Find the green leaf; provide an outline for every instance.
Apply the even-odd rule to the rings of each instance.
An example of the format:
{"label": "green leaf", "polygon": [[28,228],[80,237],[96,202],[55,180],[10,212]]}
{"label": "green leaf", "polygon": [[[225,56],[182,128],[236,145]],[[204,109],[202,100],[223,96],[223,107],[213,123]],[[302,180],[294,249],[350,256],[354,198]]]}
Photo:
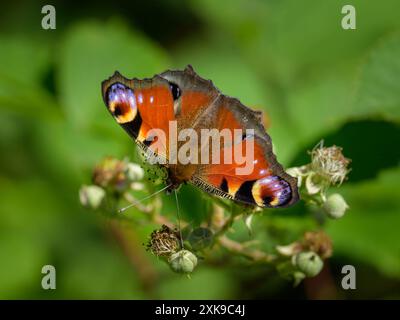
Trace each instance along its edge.
{"label": "green leaf", "polygon": [[23,117],[47,118],[53,118],[59,116],[59,110],[57,105],[52,96],[42,86],[42,82],[45,72],[49,69],[51,61],[50,56],[50,49],[48,43],[39,39],[31,39],[21,36],[9,37],[2,35],[0,38],[1,47],[0,54],[0,61],[3,61],[0,71],[0,109],[4,109],[8,113],[16,114]]}
{"label": "green leaf", "polygon": [[[317,136],[322,138],[324,133],[335,129],[350,119],[381,118],[398,121],[400,113],[400,65],[398,57],[400,56],[400,35],[389,38],[379,44],[379,46],[373,49],[361,69],[361,73],[358,78],[354,77],[352,68],[337,69],[311,79],[295,88],[289,95],[289,107],[291,118],[295,119],[299,134],[304,142],[309,141]],[[379,136],[379,131],[374,131],[375,135]],[[358,90],[354,88],[358,82]]]}
{"label": "green leaf", "polygon": [[[65,226],[60,219],[63,203],[57,202],[55,194],[46,182],[26,178],[26,181],[0,180],[0,200],[2,204],[0,211],[0,259],[1,263],[0,282],[0,297],[4,299],[23,298],[29,298],[29,290],[33,288],[39,290],[42,276],[41,271],[42,267],[47,264],[52,264],[52,258],[50,254],[51,246],[55,241],[60,239],[60,234],[54,231]],[[38,199],[47,199],[39,202]]]}
{"label": "green leaf", "polygon": [[[400,159],[400,149],[393,146],[399,145],[400,141],[400,125],[395,123],[379,120],[365,120],[361,121],[352,121],[345,124],[336,131],[324,136],[322,136],[324,140],[324,146],[329,146],[336,145],[342,147],[344,156],[351,159],[350,168],[349,179],[347,183],[352,183],[367,179],[375,178],[381,170],[392,167],[398,166]],[[294,166],[300,166],[311,162],[310,156],[307,151],[312,150],[315,145],[320,141],[319,137],[298,153],[292,164]]]}
{"label": "green leaf", "polygon": [[363,65],[359,81],[359,87],[356,96],[356,101],[354,114],[374,114],[381,115],[387,118],[392,119],[400,120],[400,33],[387,38],[379,43],[370,53],[366,61]]}
{"label": "green leaf", "polygon": [[2,109],[9,114],[17,115],[23,118],[32,118],[44,120],[54,120],[61,117],[60,109],[51,95],[36,83],[27,84],[18,80],[13,79],[9,77],[0,76],[0,109]]}
{"label": "green leaf", "polygon": [[39,82],[49,64],[50,58],[50,54],[49,47],[47,42],[40,41],[40,39],[29,39],[28,37],[20,36],[6,36],[2,35],[0,38],[1,47],[0,54],[0,61],[3,62],[0,71],[0,78],[8,78],[12,80],[16,80],[24,85],[28,84],[35,85]]}
{"label": "green leaf", "polygon": [[400,205],[398,200],[400,196],[400,191],[398,187],[398,182],[400,178],[400,170],[397,168],[385,172],[379,176],[379,179],[367,181],[356,185],[344,185],[341,189],[341,193],[349,204],[350,208],[344,217],[339,220],[331,221],[327,227],[327,232],[332,238],[334,246],[334,255],[346,255],[351,261],[358,260],[370,264],[388,276],[393,277],[400,278],[400,244],[398,236],[398,227],[400,224]]}
{"label": "green leaf", "polygon": [[23,298],[26,294],[26,290],[35,286],[39,287],[42,275],[41,270],[44,265],[48,263],[48,253],[46,249],[43,249],[43,245],[35,239],[19,234],[14,230],[2,230],[0,234],[0,259],[1,263],[0,282],[0,299],[18,299]]}
{"label": "green leaf", "polygon": [[220,37],[225,43],[233,42],[259,70],[269,75],[277,77],[279,82],[285,84],[301,81],[312,72],[321,73],[321,69],[332,69],[332,65],[340,65],[352,63],[367,49],[371,43],[387,32],[394,30],[400,26],[398,16],[400,8],[399,2],[395,0],[386,0],[379,3],[371,1],[353,0],[351,4],[356,8],[357,30],[342,30],[341,21],[344,16],[341,12],[342,7],[349,3],[344,0],[332,0],[324,3],[311,0],[300,1],[294,0],[271,1],[255,0],[229,0],[213,1],[193,0],[192,5],[207,24],[210,30],[209,35]]}
{"label": "green leaf", "polygon": [[344,69],[341,72],[335,71],[318,76],[303,83],[299,83],[291,92],[288,92],[288,112],[297,129],[297,135],[303,143],[315,138],[323,136],[324,133],[335,129],[347,119],[354,114],[351,107],[352,103],[352,93],[353,75]]}
{"label": "green leaf", "polygon": [[[34,153],[36,158],[42,165],[44,170],[54,178],[60,179],[67,184],[71,182],[75,183],[84,181],[88,182],[90,171],[97,162],[104,157],[110,155],[118,156],[122,158],[129,155],[128,150],[134,150],[134,143],[121,131],[121,137],[100,133],[96,134],[89,132],[83,134],[78,130],[74,130],[73,126],[68,122],[55,121],[46,123],[35,123],[35,129],[33,135],[35,146]],[[120,129],[117,125],[115,129]],[[114,120],[109,118],[110,122]]]}

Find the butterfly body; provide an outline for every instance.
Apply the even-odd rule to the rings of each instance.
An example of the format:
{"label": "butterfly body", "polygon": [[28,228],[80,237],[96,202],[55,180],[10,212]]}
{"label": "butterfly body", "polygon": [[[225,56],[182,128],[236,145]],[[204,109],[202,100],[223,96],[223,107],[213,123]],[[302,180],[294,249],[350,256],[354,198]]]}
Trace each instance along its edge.
{"label": "butterfly body", "polygon": [[[223,95],[211,82],[199,77],[189,65],[184,71],[167,71],[150,79],[126,79],[117,72],[102,84],[103,99],[109,111],[115,119],[137,143],[141,148],[156,159],[157,163],[167,168],[169,191],[177,188],[183,183],[192,183],[204,191],[239,202],[260,207],[284,207],[294,204],[298,199],[296,179],[285,173],[273,154],[271,141],[261,122],[261,114],[246,107],[236,99]],[[244,155],[239,161],[237,155]]]}

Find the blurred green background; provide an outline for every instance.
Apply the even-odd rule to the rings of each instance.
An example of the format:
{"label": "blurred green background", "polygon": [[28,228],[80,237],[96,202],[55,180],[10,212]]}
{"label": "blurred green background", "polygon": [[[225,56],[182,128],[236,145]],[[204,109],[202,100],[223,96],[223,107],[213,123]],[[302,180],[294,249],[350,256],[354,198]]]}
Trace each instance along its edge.
{"label": "blurred green background", "polygon": [[[41,9],[48,1],[14,1],[1,5],[0,23],[0,298],[75,299],[218,298],[336,298],[343,299],[374,298],[400,298],[400,171],[398,166],[400,157],[400,2],[396,0],[367,1],[227,0],[84,2],[52,1],[57,13],[57,30],[41,30]],[[329,221],[325,230],[333,239],[335,253],[321,277],[307,281],[296,288],[265,266],[249,266],[239,259],[212,265],[203,262],[190,279],[172,273],[166,266],[144,250],[143,244],[154,226],[138,226],[133,229],[132,250],[153,280],[149,284],[130,262],[112,237],[108,235],[98,217],[80,206],[77,192],[81,184],[89,182],[93,165],[107,155],[121,157],[135,155],[133,143],[108,114],[101,99],[100,82],[117,70],[127,77],[150,77],[169,68],[183,68],[190,63],[201,76],[211,79],[223,93],[239,98],[246,105],[266,111],[270,124],[270,131],[279,161],[287,167],[308,162],[307,152],[323,137],[326,145],[336,144],[343,147],[345,156],[352,159],[352,172],[341,190],[350,206],[347,216],[337,221]],[[288,243],[310,226],[301,204],[292,210],[267,213],[255,220],[256,232],[268,248],[277,243]],[[185,186],[181,193],[182,210],[186,218],[200,217],[203,209],[201,192]],[[48,263],[57,268],[57,290],[41,290],[41,267]],[[341,290],[341,269],[344,264],[353,264],[357,271],[357,290]],[[354,4],[357,14],[357,30],[341,29],[341,7],[346,4]],[[235,237],[251,240],[242,223],[238,222]],[[168,210],[167,214],[173,214],[173,201],[165,196]]]}

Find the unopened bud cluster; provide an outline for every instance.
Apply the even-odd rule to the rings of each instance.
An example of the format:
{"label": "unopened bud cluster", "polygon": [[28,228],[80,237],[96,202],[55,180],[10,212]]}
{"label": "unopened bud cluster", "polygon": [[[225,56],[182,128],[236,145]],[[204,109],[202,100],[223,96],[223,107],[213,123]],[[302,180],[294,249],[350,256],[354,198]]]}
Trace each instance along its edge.
{"label": "unopened bud cluster", "polygon": [[297,178],[299,187],[304,199],[321,207],[323,212],[329,217],[334,219],[341,218],[349,207],[343,197],[337,193],[327,196],[327,191],[329,187],[342,184],[350,170],[348,167],[351,161],[345,157],[342,152],[342,148],[336,146],[324,147],[321,142],[310,152],[311,156],[311,163],[300,167],[294,167],[287,170],[289,174]]}
{"label": "unopened bud cluster", "polygon": [[163,258],[165,258],[168,263],[173,271],[179,273],[188,274],[192,273],[195,268],[197,264],[197,259],[196,255],[189,251],[182,248],[179,236],[177,231],[172,229],[165,225],[162,225],[161,229],[153,231],[147,244],[147,249],[157,256]]}
{"label": "unopened bud cluster", "polygon": [[187,250],[184,249],[174,253],[169,257],[168,261],[172,270],[178,273],[181,273],[188,274],[192,273],[197,264],[197,257],[191,252]]}
{"label": "unopened bud cluster", "polygon": [[314,232],[306,232],[301,240],[285,246],[277,246],[276,248],[279,254],[282,256],[283,260],[277,267],[278,271],[286,278],[293,280],[295,285],[301,282],[305,277],[313,277],[319,274],[324,265],[323,260],[329,258],[332,254],[332,243],[329,237],[323,231],[316,231]]}
{"label": "unopened bud cluster", "polygon": [[171,229],[168,226],[164,225],[158,230],[155,230],[151,233],[150,238],[147,244],[147,249],[157,256],[162,257],[168,257],[172,254],[176,252],[180,249],[179,237],[177,232]]}
{"label": "unopened bud cluster", "polygon": [[108,157],[95,166],[92,177],[93,185],[85,185],[80,188],[79,195],[80,201],[83,206],[93,209],[98,209],[103,204],[107,194],[120,195],[129,190],[139,190],[143,188],[143,186],[139,181],[143,178],[144,174],[143,170],[139,165],[123,160],[122,161],[112,157]]}

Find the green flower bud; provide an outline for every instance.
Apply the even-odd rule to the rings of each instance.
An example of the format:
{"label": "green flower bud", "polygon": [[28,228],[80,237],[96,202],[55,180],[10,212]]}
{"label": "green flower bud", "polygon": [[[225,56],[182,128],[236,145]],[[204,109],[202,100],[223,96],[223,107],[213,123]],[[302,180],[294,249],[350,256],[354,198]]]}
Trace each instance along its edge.
{"label": "green flower bud", "polygon": [[339,194],[335,193],[335,194],[330,195],[324,203],[322,209],[323,207],[324,212],[331,218],[336,219],[341,218],[349,207],[342,196]]}
{"label": "green flower bud", "polygon": [[200,250],[205,248],[211,245],[213,240],[213,234],[211,230],[207,228],[200,227],[195,229],[189,234],[188,239],[189,242],[193,250]]}
{"label": "green flower bud", "polygon": [[308,277],[313,277],[319,274],[323,267],[323,262],[321,258],[314,252],[310,251],[306,252],[303,252],[299,253],[293,257],[293,261],[295,265],[298,269]]}
{"label": "green flower bud", "polygon": [[144,170],[138,165],[134,163],[128,163],[126,166],[126,175],[129,180],[133,182],[136,181],[140,180],[143,178],[144,174]]}
{"label": "green flower bud", "polygon": [[172,270],[178,273],[188,273],[186,274],[193,272],[193,271],[197,264],[197,257],[191,252],[187,250],[181,250],[177,252],[172,254],[168,260]]}
{"label": "green flower bud", "polygon": [[85,185],[83,186],[82,186],[79,192],[80,201],[83,206],[93,209],[97,209],[101,204],[103,200],[105,197],[105,191],[101,187],[94,185],[87,186]]}

